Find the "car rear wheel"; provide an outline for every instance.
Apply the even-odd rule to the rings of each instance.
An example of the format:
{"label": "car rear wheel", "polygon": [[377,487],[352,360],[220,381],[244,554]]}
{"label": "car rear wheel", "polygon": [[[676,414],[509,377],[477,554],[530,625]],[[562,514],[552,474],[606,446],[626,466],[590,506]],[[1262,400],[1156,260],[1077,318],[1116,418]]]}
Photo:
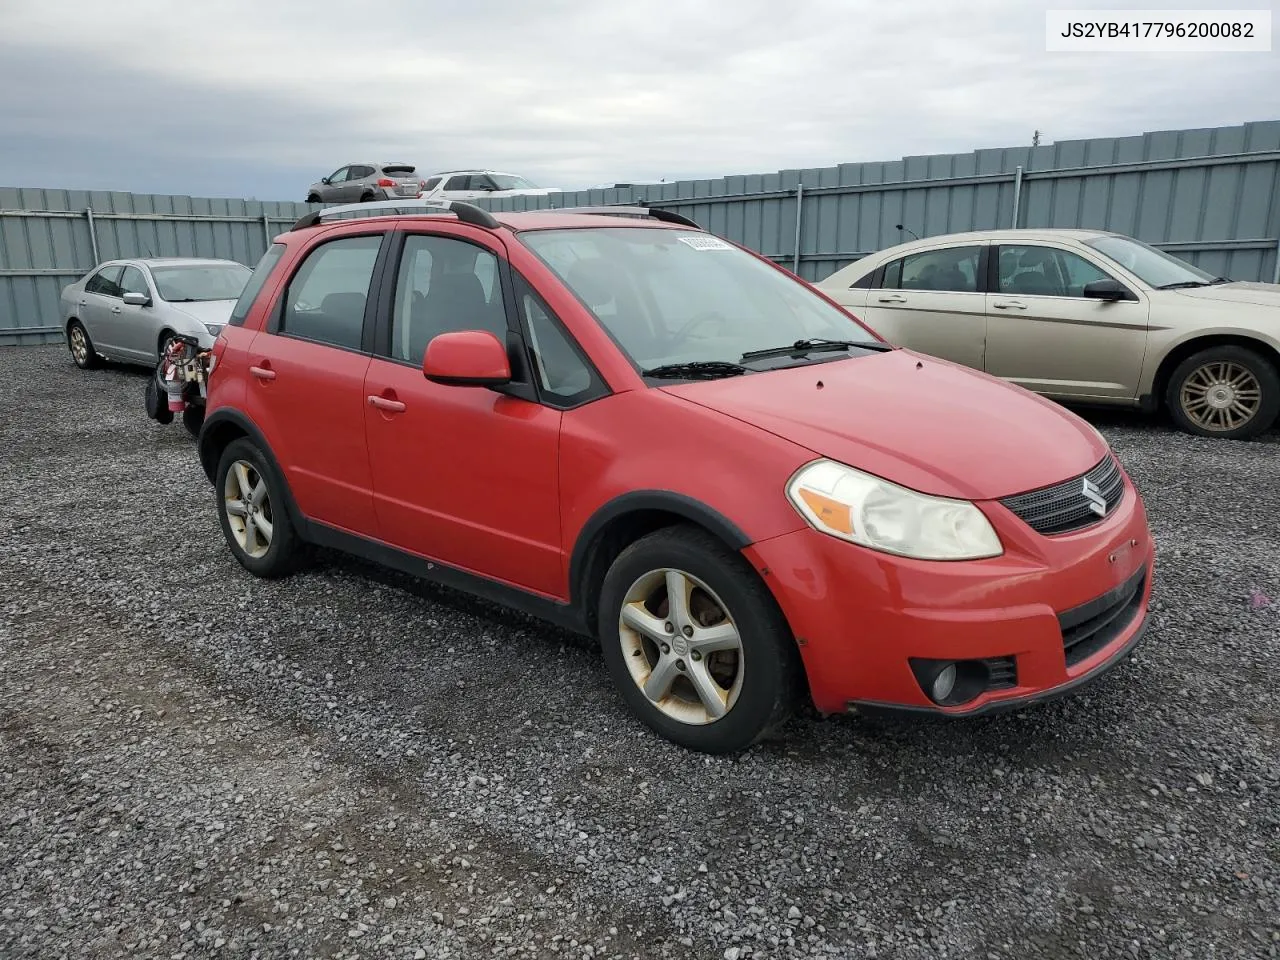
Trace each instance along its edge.
{"label": "car rear wheel", "polygon": [[283,577],[294,570],[300,557],[301,544],[293,528],[284,504],[283,483],[258,447],[250,440],[242,438],[231,442],[221,455],[215,477],[220,523],[229,546],[236,558],[250,573],[263,578]]}
{"label": "car rear wheel", "polygon": [[655,532],[626,548],[613,563],[603,583],[599,618],[604,660],[626,703],[640,719],[659,734],[684,747],[708,753],[738,752],[769,735],[789,716],[797,693],[798,659],[790,629],[765,585],[743,558],[702,529],[675,526]]}
{"label": "car rear wheel", "polygon": [[1248,439],[1265,431],[1274,423],[1280,410],[1280,375],[1268,360],[1251,349],[1233,345],[1224,345],[1200,351],[1180,363],[1170,378],[1166,401],[1176,424],[1183,430],[1197,435],[1229,439]]}
{"label": "car rear wheel", "polygon": [[78,320],[72,320],[68,328],[67,341],[74,363],[81,369],[93,369],[99,366],[101,361],[86,330]]}

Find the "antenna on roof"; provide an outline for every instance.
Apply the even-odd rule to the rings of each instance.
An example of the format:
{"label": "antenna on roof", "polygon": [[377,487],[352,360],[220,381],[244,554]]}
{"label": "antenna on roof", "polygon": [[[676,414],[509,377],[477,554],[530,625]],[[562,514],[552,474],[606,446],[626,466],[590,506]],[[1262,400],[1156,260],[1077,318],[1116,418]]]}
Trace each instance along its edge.
{"label": "antenna on roof", "polygon": [[920,238],[916,233],[908,228],[904,228],[906,227],[900,223],[895,225],[895,229],[902,232],[910,233],[915,240],[919,240]]}

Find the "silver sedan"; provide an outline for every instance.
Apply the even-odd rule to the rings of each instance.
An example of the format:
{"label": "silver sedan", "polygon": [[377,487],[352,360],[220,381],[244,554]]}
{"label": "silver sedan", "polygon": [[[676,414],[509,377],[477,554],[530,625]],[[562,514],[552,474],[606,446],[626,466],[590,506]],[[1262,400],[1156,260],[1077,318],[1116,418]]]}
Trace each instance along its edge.
{"label": "silver sedan", "polygon": [[64,288],[61,295],[61,321],[75,365],[88,370],[104,359],[144,365],[156,365],[167,342],[177,334],[196,338],[202,348],[209,348],[225,323],[251,274],[250,268],[229,259],[116,259],[100,265],[86,276]]}

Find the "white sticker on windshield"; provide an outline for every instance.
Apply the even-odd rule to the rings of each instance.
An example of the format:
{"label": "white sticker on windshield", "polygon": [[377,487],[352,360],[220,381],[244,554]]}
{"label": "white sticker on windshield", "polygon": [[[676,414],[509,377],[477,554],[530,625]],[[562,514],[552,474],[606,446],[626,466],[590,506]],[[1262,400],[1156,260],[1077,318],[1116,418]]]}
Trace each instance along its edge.
{"label": "white sticker on windshield", "polygon": [[732,245],[716,237],[707,235],[695,235],[691,236],[681,236],[676,239],[696,250],[730,250],[734,249]]}

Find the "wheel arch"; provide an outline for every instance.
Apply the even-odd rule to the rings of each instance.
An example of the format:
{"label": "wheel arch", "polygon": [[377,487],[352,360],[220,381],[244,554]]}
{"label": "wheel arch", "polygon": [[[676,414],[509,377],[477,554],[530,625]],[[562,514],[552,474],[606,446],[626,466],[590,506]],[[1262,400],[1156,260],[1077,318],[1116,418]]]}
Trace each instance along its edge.
{"label": "wheel arch", "polygon": [[609,501],[595,511],[579,531],[571,554],[569,568],[570,603],[580,611],[591,635],[597,635],[597,608],[604,579],[615,558],[631,543],[659,529],[680,524],[696,526],[714,536],[731,549],[739,552],[753,542],[735,523],[701,501],[672,491],[644,490],[629,492]]}
{"label": "wheel arch", "polygon": [[1172,374],[1179,364],[1194,354],[1202,350],[1220,346],[1235,346],[1254,351],[1268,361],[1276,372],[1280,374],[1280,351],[1265,341],[1244,333],[1214,333],[1194,336],[1175,345],[1162,359],[1153,378],[1151,390],[1152,406],[1157,409],[1167,408],[1166,395]]}
{"label": "wheel arch", "polygon": [[263,455],[279,483],[285,507],[295,530],[302,539],[308,539],[309,524],[299,509],[285,475],[260,429],[246,415],[235,409],[222,408],[206,416],[197,439],[197,449],[203,471],[211,484],[216,484],[216,472],[218,463],[227,446],[238,439],[250,439]]}

